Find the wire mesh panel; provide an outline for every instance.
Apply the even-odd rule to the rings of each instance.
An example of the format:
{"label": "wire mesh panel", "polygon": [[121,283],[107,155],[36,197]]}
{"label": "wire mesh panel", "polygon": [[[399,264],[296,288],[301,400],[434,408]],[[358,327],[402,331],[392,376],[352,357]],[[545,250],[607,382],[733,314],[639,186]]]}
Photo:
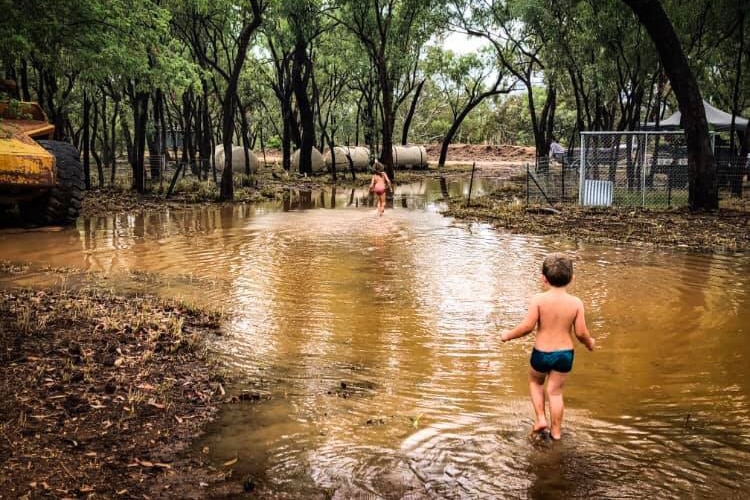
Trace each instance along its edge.
{"label": "wire mesh panel", "polygon": [[688,201],[688,179],[687,148],[683,131],[655,131],[651,132],[585,132],[581,134],[579,203],[586,205],[663,207],[686,206]]}
{"label": "wire mesh panel", "polygon": [[724,154],[720,151],[715,151],[715,160],[717,171],[717,177],[720,207],[750,211],[750,185],[747,180],[750,180],[750,158],[737,155]]}
{"label": "wire mesh panel", "polygon": [[558,203],[575,202],[578,198],[578,185],[579,181],[578,162],[576,156],[562,155],[553,159],[545,158],[537,158],[534,165],[527,165],[527,204],[541,204],[553,205]]}

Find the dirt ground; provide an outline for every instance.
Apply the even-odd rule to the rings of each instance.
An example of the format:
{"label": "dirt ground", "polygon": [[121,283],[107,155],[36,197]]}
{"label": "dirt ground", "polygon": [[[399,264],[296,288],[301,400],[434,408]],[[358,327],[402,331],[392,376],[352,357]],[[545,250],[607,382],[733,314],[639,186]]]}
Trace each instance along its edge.
{"label": "dirt ground", "polygon": [[[450,144],[446,160],[449,163],[453,162],[466,163],[477,162],[477,166],[488,167],[496,165],[516,164],[520,166],[528,162],[534,163],[535,157],[535,148],[531,147],[511,145],[483,145],[461,144]],[[426,146],[426,149],[430,162],[436,164],[439,159],[441,144],[431,144]]]}
{"label": "dirt ground", "polygon": [[490,195],[476,198],[467,206],[464,200],[452,200],[444,214],[460,219],[485,222],[516,233],[555,236],[577,240],[604,243],[640,245],[705,252],[733,252],[750,250],[750,212],[726,209],[713,212],[692,213],[685,208],[679,209],[651,210],[643,208],[607,208],[583,207],[568,204],[553,212],[546,208],[528,207],[518,203],[523,196],[522,182],[510,184]]}
{"label": "dirt ground", "polygon": [[[219,334],[219,315],[153,297],[120,295],[87,286],[74,291],[59,287],[31,290],[8,288],[0,291],[0,498],[203,498],[231,486],[236,493],[243,490],[241,481],[226,482],[232,473],[231,463],[215,469],[201,459],[203,455],[185,452],[222,403],[252,404],[252,397],[245,402],[225,391],[226,382],[218,369],[206,358],[205,337]],[[0,277],[25,273],[25,268],[2,262]]]}

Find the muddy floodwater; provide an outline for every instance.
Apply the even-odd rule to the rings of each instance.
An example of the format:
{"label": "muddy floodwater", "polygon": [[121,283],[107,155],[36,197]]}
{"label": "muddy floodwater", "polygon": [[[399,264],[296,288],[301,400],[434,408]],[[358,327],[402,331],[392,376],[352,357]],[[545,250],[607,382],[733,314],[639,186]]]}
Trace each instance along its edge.
{"label": "muddy floodwater", "polygon": [[[80,220],[76,229],[61,231],[0,230],[0,258],[43,266],[64,266],[99,272],[115,287],[141,282],[149,291],[225,311],[224,335],[210,345],[238,380],[238,387],[260,400],[228,405],[195,446],[195,453],[206,453],[219,470],[235,458],[233,481],[251,477],[261,498],[384,498],[743,497],[750,483],[750,255],[698,254],[624,246],[599,246],[505,233],[480,224],[461,224],[439,214],[443,190],[455,196],[469,189],[465,182],[427,182],[399,187],[385,218],[378,218],[364,190],[292,194],[282,203],[253,206],[202,207]],[[540,289],[539,268],[544,254],[559,249],[575,255],[577,278],[573,290],[586,303],[589,326],[600,350],[590,353],[578,346],[573,372],[568,383],[563,441],[555,444],[527,438],[532,419],[526,377],[532,337],[501,345],[498,333],[523,318],[529,298]],[[492,187],[491,179],[475,183],[475,194]]]}

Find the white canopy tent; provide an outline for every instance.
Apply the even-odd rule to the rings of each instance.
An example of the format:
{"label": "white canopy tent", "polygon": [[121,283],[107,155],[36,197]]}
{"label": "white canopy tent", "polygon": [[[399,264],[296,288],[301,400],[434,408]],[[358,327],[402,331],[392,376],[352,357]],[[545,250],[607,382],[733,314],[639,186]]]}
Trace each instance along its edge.
{"label": "white canopy tent", "polygon": [[[710,129],[717,132],[729,131],[731,126],[732,115],[717,108],[704,101],[703,102],[707,120]],[[678,111],[669,117],[659,122],[659,128],[664,129],[668,129],[681,128],[681,113]],[[736,115],[735,120],[735,129],[741,132],[745,131],[748,125],[748,119]],[[649,122],[646,126],[647,130],[656,128],[656,122]]]}

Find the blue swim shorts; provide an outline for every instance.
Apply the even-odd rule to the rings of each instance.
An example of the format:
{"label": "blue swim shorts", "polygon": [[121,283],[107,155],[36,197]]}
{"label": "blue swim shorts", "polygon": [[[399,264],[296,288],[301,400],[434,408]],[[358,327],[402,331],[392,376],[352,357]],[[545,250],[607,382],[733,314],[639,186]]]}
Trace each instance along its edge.
{"label": "blue swim shorts", "polygon": [[564,373],[570,372],[572,368],[574,356],[574,349],[564,350],[558,350],[550,352],[540,351],[534,348],[531,355],[530,363],[532,368],[538,372],[543,373],[547,373],[553,370],[557,372]]}

